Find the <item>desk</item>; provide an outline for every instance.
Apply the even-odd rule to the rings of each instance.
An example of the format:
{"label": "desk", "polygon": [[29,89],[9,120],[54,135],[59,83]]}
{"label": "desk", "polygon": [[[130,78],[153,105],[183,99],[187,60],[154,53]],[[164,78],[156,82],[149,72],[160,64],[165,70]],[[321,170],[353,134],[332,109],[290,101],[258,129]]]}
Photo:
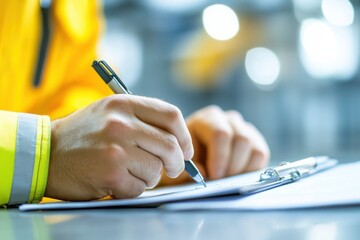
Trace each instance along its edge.
{"label": "desk", "polygon": [[244,239],[287,239],[296,240],[301,239],[314,240],[324,239],[328,240],[335,239],[359,239],[360,233],[360,207],[329,208],[302,210],[257,212],[245,211],[203,211],[181,212],[167,212],[151,209],[135,209],[131,210],[109,209],[41,212],[20,212],[16,209],[0,210],[0,239],[8,240],[17,239],[47,239],[51,240],[78,239],[159,239],[214,239],[218,240],[233,239],[239,240]]}

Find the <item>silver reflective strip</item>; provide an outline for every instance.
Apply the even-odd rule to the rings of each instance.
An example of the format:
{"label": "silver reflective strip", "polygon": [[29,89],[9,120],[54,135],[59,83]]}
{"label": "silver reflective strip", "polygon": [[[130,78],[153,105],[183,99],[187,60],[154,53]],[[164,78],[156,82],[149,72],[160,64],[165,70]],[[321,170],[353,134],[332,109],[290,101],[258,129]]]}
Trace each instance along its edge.
{"label": "silver reflective strip", "polygon": [[37,124],[38,118],[36,115],[24,114],[19,114],[18,119],[18,124],[16,141],[16,145],[15,162],[13,180],[12,187],[9,204],[10,205],[18,204],[27,202],[29,197],[32,181],[35,158],[36,148],[36,144]]}

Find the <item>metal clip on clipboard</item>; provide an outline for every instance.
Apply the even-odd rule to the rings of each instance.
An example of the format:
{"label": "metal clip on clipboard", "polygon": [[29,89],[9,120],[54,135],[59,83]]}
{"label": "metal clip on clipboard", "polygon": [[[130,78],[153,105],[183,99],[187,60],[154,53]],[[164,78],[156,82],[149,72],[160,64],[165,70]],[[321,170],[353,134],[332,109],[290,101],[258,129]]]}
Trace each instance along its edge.
{"label": "metal clip on clipboard", "polygon": [[312,157],[293,162],[292,163],[286,162],[282,162],[279,166],[271,168],[267,168],[264,172],[261,173],[258,181],[253,182],[245,184],[238,189],[240,194],[250,194],[260,192],[286,184],[290,183],[320,171],[327,169],[336,165],[338,161],[330,158],[326,156],[321,156],[317,157]]}

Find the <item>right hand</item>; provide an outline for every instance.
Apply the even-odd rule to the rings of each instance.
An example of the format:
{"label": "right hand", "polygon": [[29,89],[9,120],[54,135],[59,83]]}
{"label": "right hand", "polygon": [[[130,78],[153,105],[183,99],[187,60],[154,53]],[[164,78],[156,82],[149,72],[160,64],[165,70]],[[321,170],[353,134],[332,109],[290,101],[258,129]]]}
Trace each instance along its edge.
{"label": "right hand", "polygon": [[193,148],[190,135],[180,110],[172,105],[156,99],[129,95],[113,95],[96,102],[66,117],[52,122],[51,151],[48,181],[45,196],[65,200],[86,200],[97,199],[107,196],[111,196],[115,198],[127,198],[139,196],[146,188],[152,188],[159,182],[163,168],[169,177],[176,178],[184,169],[184,159],[191,159],[193,155]]}

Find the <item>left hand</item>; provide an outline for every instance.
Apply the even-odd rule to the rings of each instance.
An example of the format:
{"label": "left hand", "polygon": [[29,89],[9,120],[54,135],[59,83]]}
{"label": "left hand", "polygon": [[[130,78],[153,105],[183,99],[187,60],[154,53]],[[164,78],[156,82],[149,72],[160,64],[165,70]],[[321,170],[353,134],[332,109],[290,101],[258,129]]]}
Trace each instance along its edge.
{"label": "left hand", "polygon": [[[193,160],[205,178],[211,180],[256,170],[263,168],[267,165],[270,155],[269,148],[264,138],[256,128],[252,124],[245,121],[239,112],[235,111],[224,111],[217,106],[209,106],[194,113],[187,119],[187,123],[192,139],[195,152]],[[176,184],[191,180],[186,172],[183,172],[177,179],[171,179],[164,177],[161,184]]]}

